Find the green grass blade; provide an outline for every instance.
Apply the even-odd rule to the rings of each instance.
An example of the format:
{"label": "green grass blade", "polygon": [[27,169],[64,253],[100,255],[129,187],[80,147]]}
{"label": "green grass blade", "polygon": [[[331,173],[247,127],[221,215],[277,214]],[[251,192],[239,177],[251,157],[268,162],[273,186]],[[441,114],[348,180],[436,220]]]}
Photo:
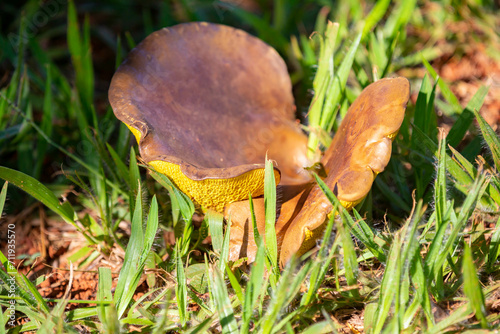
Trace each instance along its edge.
{"label": "green grass blade", "polygon": [[[472,179],[476,176],[476,171],[474,167],[471,162],[464,157],[461,153],[456,150],[450,145],[448,145],[448,149],[449,148],[453,155],[453,159],[457,161],[461,168],[465,170]],[[447,138],[449,137],[448,135]]]}
{"label": "green grass blade", "polygon": [[367,35],[377,24],[384,16],[391,2],[390,0],[383,0],[381,1],[377,1],[368,15],[367,15],[363,29],[362,36],[363,41]]}
{"label": "green grass blade", "polygon": [[[315,91],[315,95],[311,102],[308,113],[309,132],[308,143],[308,152],[310,159],[313,159],[316,153],[319,142],[319,131],[324,108],[324,100],[327,88],[330,81],[329,77],[325,75],[319,83],[317,89],[313,82],[313,87]],[[321,78],[318,74],[314,78]]]}
{"label": "green grass blade", "polygon": [[332,131],[338,109],[336,107],[339,103],[346,86],[348,76],[353,65],[354,59],[360,43],[362,34],[360,32],[352,43],[340,66],[336,71],[333,83],[327,93],[324,110],[328,113],[322,118],[321,127],[328,132]]}
{"label": "green grass blade", "polygon": [[[0,98],[8,103],[12,108],[16,112],[22,116],[30,126],[34,128],[45,140],[64,154],[88,170],[91,174],[100,179],[104,176],[95,168],[53,141],[50,137],[46,135],[40,127],[32,120],[30,116],[25,113],[6,96],[0,91]],[[106,183],[111,186],[115,190],[121,193],[123,193],[120,187],[116,184],[105,178]]]}
{"label": "green grass blade", "polygon": [[294,261],[290,261],[289,266],[283,273],[278,282],[277,287],[273,291],[269,305],[263,318],[262,331],[263,334],[267,334],[272,333],[275,329],[275,325],[280,314],[296,295],[313,265],[311,261],[307,262],[305,266],[300,269],[300,271],[293,277],[293,271],[289,269],[293,264]]}
{"label": "green grass blade", "polygon": [[75,214],[69,202],[65,202],[61,204],[54,194],[44,185],[32,177],[12,169],[0,166],[0,178],[18,187],[22,190],[26,192],[45,205],[50,209],[56,213],[67,222],[75,225],[74,218]]}
{"label": "green grass blade", "polygon": [[[333,78],[334,68],[334,60],[333,58],[335,46],[339,28],[338,24],[329,22],[327,26],[327,29],[324,35],[324,39],[318,39],[321,43],[320,51],[318,59],[318,67],[313,83],[313,87],[316,91],[324,83],[329,81],[324,79]],[[311,116],[315,116],[315,119],[319,120],[321,116],[320,114],[318,115],[308,115]]]}
{"label": "green grass blade", "polygon": [[116,48],[115,67],[115,71],[120,66],[123,60],[124,56],[124,52],[122,44],[122,39],[120,35],[119,34],[116,38]]}
{"label": "green grass blade", "polygon": [[434,316],[432,310],[432,306],[429,292],[422,258],[418,256],[411,269],[411,279],[416,291],[416,295],[414,300],[412,304],[408,307],[405,313],[403,320],[403,324],[404,328],[409,327],[414,322],[414,318],[419,309],[422,308],[424,314],[427,320],[428,328],[432,327],[434,323]]}
{"label": "green grass blade", "polygon": [[[75,7],[74,2],[70,0],[68,3],[68,25],[67,23],[68,28],[67,32],[68,38],[68,48],[71,55],[76,58],[74,61],[81,62],[80,58],[82,53],[82,43],[78,25],[76,8]],[[82,66],[78,64],[74,64],[75,67]]]}
{"label": "green grass blade", "polygon": [[[312,269],[309,281],[309,287],[306,293],[302,297],[300,305],[302,306],[309,305],[316,297],[317,291],[323,281],[335,253],[336,243],[329,249],[331,235],[333,228],[334,223],[335,215],[331,215],[325,231],[321,245],[315,265]],[[332,211],[335,212],[337,211],[337,207],[335,205]]]}
{"label": "green grass blade", "polygon": [[[345,227],[347,218],[345,216],[347,215],[346,210],[341,208],[341,213],[342,221],[337,223],[337,229],[341,239],[344,261],[345,275],[347,282],[348,286],[353,286],[357,285],[358,271],[358,265],[356,253],[353,241],[351,235]],[[359,298],[359,292],[357,289],[353,289],[348,292],[351,298]]]}
{"label": "green grass blade", "polygon": [[372,333],[373,331],[373,326],[375,323],[375,317],[378,306],[377,303],[372,302],[365,305],[364,312],[364,321],[363,319],[365,333]]}
{"label": "green grass blade", "polygon": [[[198,334],[209,333],[209,329],[211,326],[213,319],[211,318],[207,318],[198,325],[197,326],[187,330],[187,331],[183,333],[187,334]],[[163,333],[164,333],[163,330],[162,332],[158,332],[158,334]]]}
{"label": "green grass blade", "polygon": [[142,252],[140,256],[140,262],[145,263],[147,259],[153,245],[155,239],[159,221],[158,214],[158,205],[156,195],[152,199],[146,223],[146,229],[144,235],[143,247]]}
{"label": "green grass blade", "polygon": [[400,286],[402,258],[401,250],[402,246],[402,238],[399,233],[394,237],[387,261],[386,267],[380,288],[380,293],[377,310],[374,317],[374,322],[372,326],[374,334],[379,334],[382,330],[386,320],[389,315],[390,309],[394,301],[398,299]]}
{"label": "green grass blade", "polygon": [[460,103],[449,87],[446,82],[439,78],[437,73],[432,67],[423,54],[421,54],[421,58],[424,65],[433,78],[437,83],[444,97],[447,101],[452,107],[454,111],[454,113],[459,114],[463,111]]}
{"label": "green grass blade", "polygon": [[457,325],[467,320],[471,315],[472,310],[470,303],[468,303],[462,306],[461,306],[455,310],[447,317],[442,320],[433,327],[426,332],[431,334],[444,333],[448,331],[444,331],[452,326]]}
{"label": "green grass blade", "polygon": [[207,210],[206,215],[208,221],[209,229],[212,241],[212,245],[215,252],[220,256],[221,254],[223,243],[223,215],[212,210]]}
{"label": "green grass blade", "polygon": [[[312,53],[308,58],[314,58],[313,63],[318,62],[318,67],[313,82],[312,87],[315,92],[315,96],[311,102],[308,113],[308,120],[310,132],[308,142],[308,154],[311,159],[315,158],[316,150],[318,143],[321,120],[324,116],[325,108],[324,104],[325,96],[329,86],[331,86],[334,74],[334,50],[339,28],[338,24],[329,22],[325,31],[324,38],[319,35],[320,49],[317,61],[312,51],[310,42],[302,38],[305,54]],[[312,52],[307,52],[309,50]]]}
{"label": "green grass blade", "polygon": [[8,182],[5,182],[0,193],[0,220],[2,217],[3,211],[6,199],[8,186]]}
{"label": "green grass blade", "polygon": [[311,334],[336,333],[337,331],[331,326],[330,322],[326,321],[322,321],[314,324],[308,327],[302,332],[300,333],[305,334]]}
{"label": "green grass blade", "polygon": [[[346,224],[348,225],[350,230],[366,247],[370,249],[375,256],[381,261],[385,260],[385,255],[383,251],[380,247],[374,240],[375,239],[375,235],[372,230],[357,213],[358,223],[354,222],[351,216],[347,214],[344,215]],[[341,204],[333,193],[324,182],[317,174],[313,174],[316,181],[325,195],[333,206],[340,208]],[[357,212],[354,210],[356,215]]]}
{"label": "green grass blade", "polygon": [[108,333],[120,333],[120,324],[117,317],[116,310],[113,304],[107,305],[105,304],[113,301],[112,290],[112,281],[111,270],[105,267],[101,267],[98,269],[99,275],[97,297],[98,295],[98,301],[101,302],[97,307],[98,316],[100,320],[104,330]]}
{"label": "green grass blade", "polygon": [[11,40],[12,46],[15,50],[14,52],[17,54],[17,58],[15,61],[16,65],[10,83],[5,92],[8,98],[0,102],[0,128],[3,128],[4,124],[4,118],[7,122],[7,117],[3,116],[8,112],[7,110],[8,100],[16,101],[16,104],[19,105],[19,101],[21,94],[18,93],[18,90],[21,84],[22,77],[22,73],[25,67],[24,63],[27,40],[23,37],[27,35],[28,18],[22,14],[20,21],[19,29],[19,33],[16,40]]}
{"label": "green grass blade", "polygon": [[[20,297],[29,308],[33,310],[37,310],[37,316],[33,319],[39,318],[43,319],[48,313],[48,308],[46,304],[38,305],[38,302],[30,292],[28,287],[25,285],[24,276],[25,275],[21,276],[17,271],[13,263],[0,251],[0,261],[3,265],[6,271],[0,269],[0,279],[5,285],[5,291],[11,291],[13,285],[15,290],[14,294],[16,297]],[[19,305],[15,308],[19,311]]]}
{"label": "green grass blade", "polygon": [[284,29],[286,22],[287,17],[286,12],[286,2],[283,0],[273,0],[274,7],[273,20],[273,25],[276,30],[281,31]]}
{"label": "green grass blade", "polygon": [[[95,119],[95,133],[103,135],[98,135],[90,136],[88,131],[85,135],[88,140],[93,146],[93,150],[95,151],[97,159],[97,164],[100,168],[99,167],[102,176],[110,175],[107,178],[103,177],[99,178],[101,183],[105,184],[105,180],[110,179],[115,183],[122,184],[122,183],[119,179],[119,170],[114,167],[114,163],[111,155],[104,144],[105,136],[98,128],[97,119]],[[95,115],[94,107],[92,108],[94,115]],[[104,169],[106,169],[106,174],[103,173]],[[128,181],[128,176],[126,180]]]}
{"label": "green grass blade", "polygon": [[[431,274],[431,279],[438,277],[439,274],[448,256],[453,251],[453,246],[457,243],[460,236],[460,232],[462,232],[474,209],[477,201],[483,194],[487,185],[485,174],[480,174],[476,179],[472,188],[471,189],[464,202],[457,218],[453,218],[454,213],[450,204],[449,210],[451,214],[453,225],[444,245],[442,239],[438,240],[434,239],[431,245],[431,248],[426,258],[426,264],[428,267]],[[445,224],[439,228],[446,229]],[[433,244],[436,244],[435,251],[431,250],[434,248]]]}
{"label": "green grass blade", "polygon": [[450,218],[451,205],[448,205],[446,213],[442,216],[446,217],[446,221],[439,225],[433,239],[432,240],[428,251],[426,255],[426,260],[425,262],[427,270],[428,268],[427,274],[433,273],[429,279],[432,280],[437,274],[434,272],[441,267],[435,263],[440,262],[441,254],[446,235],[449,231],[449,225],[448,225]]}
{"label": "green grass blade", "polygon": [[276,220],[276,187],[275,174],[272,162],[266,158],[265,171],[264,190],[265,212],[265,244],[268,256],[270,257],[271,264],[273,268],[277,268],[277,259],[278,255],[277,250],[277,243],[275,226]]}
{"label": "green grass blade", "polygon": [[47,314],[50,312],[48,305],[32,282],[23,274],[21,274],[21,277],[24,284],[24,287],[26,287],[28,292],[30,292],[32,296],[33,296],[37,303],[38,309],[40,309]]}
{"label": "green grass blade", "polygon": [[[189,248],[193,231],[192,217],[195,211],[194,204],[189,197],[178,189],[167,176],[157,172],[149,166],[145,166],[150,169],[151,176],[169,191],[172,204],[172,212],[174,224],[174,228],[175,236],[181,244],[181,250],[182,256],[186,255],[189,250]],[[182,217],[182,219],[179,219],[179,212]]]}
{"label": "green grass blade", "polygon": [[412,214],[407,220],[403,228],[395,235],[391,248],[380,290],[380,296],[377,310],[375,314],[374,333],[378,333],[382,330],[392,303],[394,302],[394,316],[386,327],[384,332],[390,332],[389,328],[397,332],[404,329],[404,318],[408,303],[411,297],[410,292],[410,270],[418,260],[418,244],[415,236],[419,222],[423,213],[421,200],[418,204],[412,211]]}
{"label": "green grass blade", "polygon": [[461,113],[457,120],[453,125],[448,134],[446,139],[451,146],[456,147],[460,143],[472,124],[474,117],[473,110],[480,110],[483,104],[485,98],[488,92],[488,87],[484,86],[481,86],[469,102],[466,107]]}
{"label": "green grass blade", "polygon": [[180,250],[180,245],[178,242],[176,245],[176,250],[175,255],[176,263],[177,283],[175,288],[175,292],[177,301],[177,306],[179,313],[181,323],[183,327],[184,327],[188,319],[188,315],[187,312],[188,308],[187,301],[187,285],[185,273]]}
{"label": "green grass blade", "polygon": [[379,39],[373,32],[370,33],[369,46],[369,57],[371,64],[373,76],[375,81],[379,79],[379,77],[382,73],[383,70],[388,62],[388,58],[386,54],[386,50],[383,39]]}
{"label": "green grass blade", "polygon": [[221,250],[219,262],[219,268],[222,273],[224,272],[229,255],[230,236],[231,222],[229,219],[227,222],[226,229]]}
{"label": "green grass blade", "polygon": [[254,235],[254,239],[257,246],[260,247],[261,244],[264,248],[262,238],[258,230],[257,226],[255,213],[254,209],[253,200],[251,194],[249,194],[249,203],[251,215],[251,219],[252,227]]}
{"label": "green grass blade", "polygon": [[149,211],[147,220],[145,233],[143,235],[142,218],[142,201],[140,187],[139,192],[136,198],[136,203],[132,221],[130,241],[126,249],[124,263],[120,272],[117,285],[115,292],[114,301],[117,306],[118,319],[123,315],[133,297],[143,271],[148,254],[151,249],[158,226],[158,205],[155,197],[153,197]]}
{"label": "green grass blade", "polygon": [[243,311],[242,316],[241,333],[244,333],[248,332],[253,312],[258,300],[262,287],[268,283],[265,280],[265,276],[264,272],[265,266],[265,249],[263,243],[259,243],[254,263],[253,264],[248,282],[245,290],[244,303],[242,303],[242,307]]}
{"label": "green grass blade", "polygon": [[[168,314],[171,291],[169,288],[165,293],[162,293],[163,297],[161,297],[164,301],[160,304],[162,308],[159,315],[157,315],[157,319],[154,325],[153,329],[152,334],[161,334],[165,333],[166,329],[166,326],[168,322],[169,314]],[[158,301],[160,300],[159,298]]]}
{"label": "green grass blade", "polygon": [[394,53],[399,39],[400,34],[399,32],[392,38],[392,42],[389,40],[390,43],[386,49],[387,59],[388,59],[382,72],[381,77],[383,78],[387,76],[387,74],[391,68],[391,66],[393,62]]}
{"label": "green grass blade", "polygon": [[6,324],[9,322],[10,318],[6,318],[7,314],[4,317],[4,314],[1,310],[0,313],[0,324],[3,324],[1,325],[0,326],[0,334],[6,334],[6,330],[5,325]]}
{"label": "green grass blade", "polygon": [[220,324],[222,328],[222,333],[235,333],[238,331],[238,327],[231,304],[231,303],[224,279],[220,271],[215,265],[210,268],[210,283],[213,297],[216,307],[219,319]]}
{"label": "green grass blade", "polygon": [[[458,184],[472,186],[472,179],[460,166],[457,162],[447,155],[446,158],[446,164],[448,172],[454,177]],[[438,156],[438,145],[418,127],[414,126],[413,129],[413,134],[420,142],[420,148],[416,149],[417,151],[421,151],[422,149],[427,150],[433,155]],[[467,195],[467,192],[464,193]]]}
{"label": "green grass blade", "polygon": [[[402,254],[402,275],[400,287],[399,301],[396,301],[397,304],[395,314],[399,311],[399,315],[395,316],[398,318],[400,329],[406,329],[411,324],[411,320],[404,321],[405,317],[405,313],[409,310],[411,314],[417,312],[409,309],[407,306],[412,297],[412,291],[410,291],[410,282],[412,277],[411,273],[411,269],[420,263],[419,248],[418,240],[415,236],[422,216],[424,212],[422,208],[424,201],[420,200],[412,212],[412,215],[407,220],[407,222],[402,230],[405,242],[403,243]],[[414,306],[417,310],[417,305]]]}
{"label": "green grass blade", "polygon": [[478,319],[480,323],[482,328],[487,329],[489,328],[489,324],[487,318],[486,320],[487,313],[484,296],[482,290],[481,284],[478,278],[477,273],[472,256],[471,250],[467,243],[466,243],[464,248],[463,265],[462,271],[463,269],[464,292],[469,301],[477,319]]}
{"label": "green grass blade", "polygon": [[113,148],[112,146],[107,143],[106,142],[106,146],[108,150],[117,169],[117,173],[122,180],[123,181],[124,181],[127,186],[130,187],[129,169],[127,167],[120,156],[118,154]]}
{"label": "green grass blade", "polygon": [[436,219],[438,227],[445,223],[444,216],[446,208],[446,140],[443,133],[439,144],[438,159],[437,176],[435,182],[435,186],[434,199],[436,211]]}
{"label": "green grass blade", "polygon": [[[429,79],[427,75],[425,75],[422,82],[417,99],[415,106],[414,126],[416,126],[426,134],[426,135],[434,140],[435,136],[432,132],[434,128],[431,126],[436,122],[431,120],[436,117],[433,108],[435,92],[435,86],[432,86]],[[413,148],[416,148],[419,144],[417,137],[412,136],[412,141],[411,143]]]}
{"label": "green grass blade", "polygon": [[396,39],[400,34],[400,33],[406,31],[405,26],[415,14],[415,8],[417,4],[417,0],[411,0],[407,1],[402,1],[398,2],[395,8],[387,19],[386,23],[384,27],[384,32],[386,36],[390,36],[391,39]]}
{"label": "green grass blade", "polygon": [[284,326],[288,327],[286,329],[286,333],[296,333],[292,330],[290,331],[291,328],[290,323],[291,325],[291,320],[299,314],[299,310],[297,310],[288,313],[279,319],[281,320],[273,327],[272,334],[277,333],[282,333],[284,332],[281,330]]}
{"label": "green grass blade", "polygon": [[92,107],[94,92],[94,75],[92,61],[90,34],[90,25],[88,16],[85,17],[83,28],[83,37],[80,33],[78,22],[78,18],[75,6],[73,1],[68,1],[68,21],[67,36],[68,46],[75,71],[76,85],[82,106],[83,115],[80,119],[87,123],[81,125],[82,129],[91,122],[92,116]]}
{"label": "green grass blade", "polygon": [[131,213],[135,211],[135,209],[133,206],[134,202],[133,200],[139,192],[139,184],[141,180],[139,169],[137,163],[136,155],[134,147],[131,147],[130,150],[129,173],[128,172],[129,177],[130,193],[129,197],[130,207]]}
{"label": "green grass blade", "polygon": [[386,258],[383,247],[382,247],[375,242],[376,236],[371,226],[368,225],[355,208],[353,208],[353,213],[356,219],[356,223],[351,216],[347,215],[347,220],[346,221],[352,234],[366,246],[379,261],[385,264]]}
{"label": "green grass blade", "polygon": [[142,250],[143,243],[142,230],[143,213],[142,211],[143,204],[141,195],[139,190],[136,198],[131,227],[131,234],[129,242],[126,249],[125,257],[119,277],[114,296],[114,301],[117,306],[119,317],[125,312],[125,307],[129,305],[122,306],[122,301],[125,295],[131,288],[133,277],[135,270],[138,266],[139,257]]}
{"label": "green grass blade", "polygon": [[478,110],[473,109],[473,112],[476,118],[482,133],[483,137],[487,144],[490,149],[493,159],[495,165],[498,172],[500,169],[500,141],[498,136],[488,123],[484,119],[477,111]]}
{"label": "green grass blade", "polygon": [[339,207],[341,206],[339,201],[333,193],[320,177],[315,173],[313,175],[317,183],[321,189],[332,205]]}
{"label": "green grass blade", "polygon": [[[51,66],[47,64],[47,75],[45,85],[44,99],[43,106],[43,115],[42,120],[41,129],[46,135],[50,137],[52,136],[53,108],[52,83]],[[48,142],[39,134],[37,141],[37,152],[36,150],[37,157],[34,168],[33,176],[38,179],[40,175],[44,160],[47,149]]]}
{"label": "green grass blade", "polygon": [[225,265],[226,272],[228,276],[230,282],[237,297],[242,305],[243,305],[244,301],[243,291],[240,284],[239,284],[238,280],[227,263]]}
{"label": "green grass blade", "polygon": [[[495,230],[492,234],[490,243],[489,247],[489,251],[487,259],[487,268],[491,270],[491,269],[496,261],[500,255],[500,217],[496,222],[495,226]],[[0,209],[0,213],[1,215],[1,211]]]}
{"label": "green grass blade", "polygon": [[[336,114],[337,110],[337,105],[340,99],[341,94],[333,90],[335,76],[334,67],[334,51],[339,29],[339,24],[335,23],[328,23],[324,37],[319,36],[320,45],[320,49],[318,57],[318,67],[313,82],[313,88],[315,92],[315,96],[310,105],[308,113],[308,120],[310,131],[308,142],[308,154],[311,159],[315,158],[316,152],[319,142],[318,134],[321,129],[326,130],[326,126],[321,125],[324,123],[327,124],[324,119],[330,114]],[[303,45],[309,45],[306,41]]]}
{"label": "green grass blade", "polygon": [[310,68],[314,66],[317,62],[316,56],[314,50],[312,43],[310,43],[310,39],[305,34],[300,34],[299,38],[302,48],[302,50],[299,49],[298,42],[292,38],[292,48],[295,48],[296,57],[301,60],[306,68]]}
{"label": "green grass blade", "polygon": [[[385,255],[383,251],[380,247],[374,240],[375,239],[375,235],[372,230],[364,221],[359,215],[357,215],[358,223],[354,222],[354,221],[350,215],[345,214],[346,223],[349,227],[350,231],[368,248],[369,248],[376,257],[380,260],[385,260]],[[324,182],[317,174],[313,174],[314,177],[319,186],[330,202],[335,207],[341,207],[341,204],[333,193]],[[357,213],[355,210],[355,214]]]}

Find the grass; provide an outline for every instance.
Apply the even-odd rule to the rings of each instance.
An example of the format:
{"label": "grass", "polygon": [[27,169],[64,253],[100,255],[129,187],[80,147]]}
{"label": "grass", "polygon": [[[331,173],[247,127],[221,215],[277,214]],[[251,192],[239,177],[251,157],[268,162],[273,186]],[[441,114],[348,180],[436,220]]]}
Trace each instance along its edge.
{"label": "grass", "polygon": [[[223,2],[183,1],[135,4],[122,7],[113,2],[103,2],[103,10],[115,20],[99,22],[96,3],[88,2],[77,7],[72,1],[51,13],[37,1],[30,1],[19,10],[7,6],[3,16],[15,17],[0,35],[0,67],[7,69],[8,79],[0,82],[0,178],[6,181],[0,193],[0,212],[15,213],[37,200],[48,208],[47,214],[74,226],[87,245],[71,257],[75,270],[101,256],[107,258],[118,249],[125,253],[119,273],[101,266],[94,300],[71,301],[67,292],[62,299],[43,298],[38,289],[47,276],[32,281],[19,269],[9,265],[9,251],[0,254],[4,270],[0,270],[1,291],[0,334],[24,331],[75,333],[83,326],[94,332],[118,333],[131,331],[197,333],[211,332],[234,333],[323,333],[349,330],[344,313],[361,314],[366,333],[411,332],[443,333],[500,329],[500,313],[492,307],[500,287],[500,176],[500,138],[479,113],[489,89],[482,85],[464,107],[431,64],[441,53],[437,40],[458,47],[446,32],[446,24],[466,19],[475,21],[484,33],[471,32],[495,45],[499,33],[491,33],[496,9],[494,2],[476,0],[465,3],[438,1],[430,12],[419,7],[415,1],[344,2],[330,9],[322,2],[276,1],[263,5],[260,15]],[[255,226],[258,249],[254,263],[247,271],[228,261],[230,224],[224,224],[222,215],[210,212],[195,225],[195,205],[166,178],[138,162],[135,147],[129,148],[130,132],[114,118],[101,86],[110,83],[105,69],[117,67],[129,49],[153,30],[187,20],[208,20],[246,28],[277,49],[289,64],[300,118],[307,118],[310,154],[329,145],[333,133],[351,102],[367,84],[400,70],[425,69],[427,75],[411,81],[417,102],[409,104],[406,119],[393,146],[393,157],[385,172],[379,175],[367,199],[350,212],[342,209],[333,192],[315,177],[339,215],[331,217],[315,254],[292,260],[283,270],[279,270],[273,226],[276,194],[271,164],[267,161],[265,182],[266,234],[259,236]],[[423,42],[408,31],[421,31],[437,18],[441,25],[434,26]],[[446,138],[437,130],[443,114],[453,122]],[[157,230],[174,233],[176,246],[163,245]],[[16,303],[16,317],[24,322],[11,325],[8,310],[12,300]],[[34,32],[33,21],[43,13],[49,19]],[[141,296],[135,294],[144,279],[148,290]],[[121,25],[117,35],[110,30],[110,22]],[[119,226],[124,220],[132,227],[128,234]],[[98,59],[100,48],[113,51]],[[202,242],[210,233],[212,245]],[[67,304],[78,302],[79,307],[68,309]],[[69,189],[78,190],[64,199]],[[143,15],[132,15],[135,7]]]}

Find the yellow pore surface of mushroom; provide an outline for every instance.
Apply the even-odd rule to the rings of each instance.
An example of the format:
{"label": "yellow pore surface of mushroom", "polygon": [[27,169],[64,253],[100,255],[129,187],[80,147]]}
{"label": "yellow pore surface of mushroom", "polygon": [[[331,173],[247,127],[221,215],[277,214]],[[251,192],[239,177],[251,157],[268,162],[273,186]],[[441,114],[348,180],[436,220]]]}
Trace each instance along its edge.
{"label": "yellow pore surface of mushroom", "polygon": [[[212,208],[219,212],[223,211],[225,205],[232,202],[244,200],[251,193],[253,197],[264,195],[264,169],[262,168],[252,170],[239,176],[227,179],[216,179],[192,180],[183,174],[179,165],[159,160],[148,162],[155,170],[168,176],[176,185],[180,190],[187,194],[203,208]],[[277,184],[280,179],[280,175],[278,171],[274,170],[275,178]]]}
{"label": "yellow pore surface of mushroom", "polygon": [[[212,208],[219,212],[222,212],[226,204],[247,199],[249,193],[254,197],[260,196],[264,194],[264,178],[265,170],[262,168],[252,170],[239,176],[227,179],[215,179],[193,180],[186,176],[181,170],[180,166],[176,164],[159,160],[148,162],[158,172],[167,175],[178,188],[205,209]],[[140,143],[141,137],[140,131],[126,124],[126,125],[135,137],[138,143]],[[276,184],[280,183],[280,173],[276,170],[274,170]]]}

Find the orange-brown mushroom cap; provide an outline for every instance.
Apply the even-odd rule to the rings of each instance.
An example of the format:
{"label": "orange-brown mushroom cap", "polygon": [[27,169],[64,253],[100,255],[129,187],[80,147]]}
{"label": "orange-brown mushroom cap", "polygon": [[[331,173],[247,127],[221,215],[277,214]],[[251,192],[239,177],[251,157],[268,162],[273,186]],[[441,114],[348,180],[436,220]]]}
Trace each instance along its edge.
{"label": "orange-brown mushroom cap", "polygon": [[227,203],[248,198],[249,193],[256,197],[263,194],[264,156],[276,161],[281,173],[275,168],[275,178],[289,184],[305,182],[308,178],[302,167],[307,166],[306,149],[306,137],[295,122],[292,87],[285,63],[275,50],[260,40],[243,31],[225,26],[201,22],[182,24],[157,31],[150,35],[133,50],[114,75],[109,92],[109,99],[116,116],[128,126],[136,137],[142,158],[157,170],[169,176],[177,186],[205,208],[213,208],[220,212]]}
{"label": "orange-brown mushroom cap", "polygon": [[[330,189],[334,190],[344,207],[350,208],[360,202],[368,193],[377,174],[383,171],[390,159],[392,142],[403,121],[406,107],[409,97],[409,83],[407,79],[401,77],[390,79],[382,79],[366,87],[350,107],[322,161],[328,176],[324,180]],[[286,232],[281,249],[280,260],[281,266],[285,265],[293,254],[301,255],[313,247],[317,238],[321,236],[325,221],[332,210],[332,205],[316,184],[309,194],[300,212],[291,223]]]}

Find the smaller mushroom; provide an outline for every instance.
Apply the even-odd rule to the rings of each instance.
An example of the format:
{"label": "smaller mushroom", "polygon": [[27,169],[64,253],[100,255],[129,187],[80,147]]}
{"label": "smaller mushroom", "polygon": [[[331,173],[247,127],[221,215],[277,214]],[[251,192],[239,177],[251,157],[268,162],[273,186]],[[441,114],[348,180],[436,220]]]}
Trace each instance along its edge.
{"label": "smaller mushroom", "polygon": [[[335,192],[338,199],[344,207],[350,209],[362,201],[370,190],[376,175],[384,170],[390,159],[393,141],[403,121],[406,107],[410,93],[408,79],[401,77],[390,79],[382,79],[366,87],[350,107],[322,160],[323,164],[328,175],[324,181],[329,188]],[[332,205],[319,187],[315,185],[309,194],[300,212],[292,221],[286,232],[281,249],[280,262],[283,267],[293,254],[301,255],[313,247],[317,239],[322,235],[327,217],[332,212]]]}
{"label": "smaller mushroom", "polygon": [[[344,208],[350,209],[362,201],[368,193],[377,174],[383,171],[390,159],[392,143],[403,121],[406,107],[409,97],[409,83],[407,79],[400,77],[391,79],[382,79],[366,87],[350,107],[322,160],[327,176],[324,180],[328,187],[333,190]],[[318,185],[304,184],[299,187],[278,187],[278,215],[276,228],[278,247],[280,251],[280,263],[283,267],[295,253],[298,257],[313,248],[317,239],[321,237],[328,217],[331,213],[333,207]],[[251,263],[254,259],[257,247],[253,238],[253,231],[251,227],[251,216],[248,200],[227,205],[225,214],[231,216],[231,248],[230,259],[235,260],[246,255]],[[265,231],[264,201],[256,198],[254,205],[258,230],[262,235]]]}

